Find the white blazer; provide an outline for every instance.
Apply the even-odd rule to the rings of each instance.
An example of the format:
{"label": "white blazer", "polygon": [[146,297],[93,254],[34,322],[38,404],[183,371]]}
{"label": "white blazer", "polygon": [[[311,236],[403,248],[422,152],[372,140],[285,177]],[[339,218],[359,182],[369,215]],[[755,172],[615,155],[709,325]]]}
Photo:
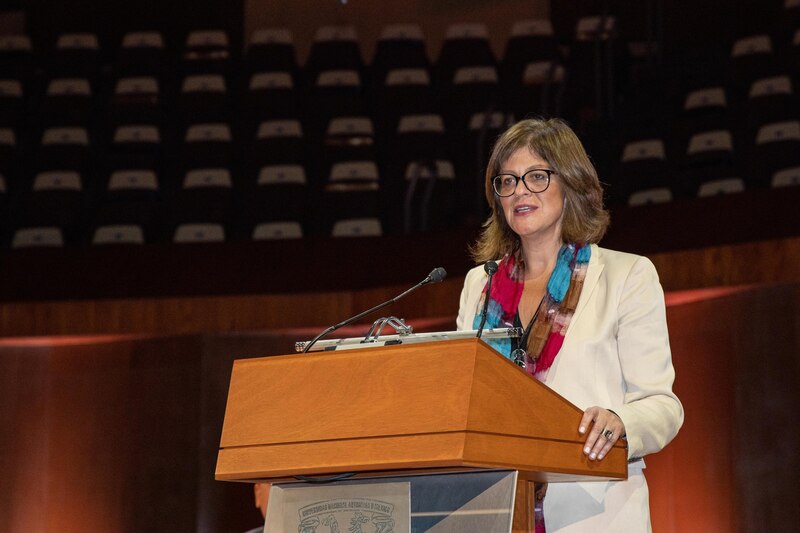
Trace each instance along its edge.
{"label": "white blazer", "polygon": [[[559,353],[543,382],[581,409],[596,405],[615,411],[623,421],[627,434],[629,462],[629,479],[621,482],[550,483],[544,502],[544,516],[548,532],[627,532],[650,531],[648,490],[643,474],[644,462],[639,458],[660,450],[674,438],[683,422],[683,407],[672,391],[674,376],[667,329],[664,297],[654,265],[645,257],[608,250],[592,244],[592,252],[579,302]],[[462,292],[457,323],[458,329],[471,329],[486,278],[482,265],[468,271]]]}

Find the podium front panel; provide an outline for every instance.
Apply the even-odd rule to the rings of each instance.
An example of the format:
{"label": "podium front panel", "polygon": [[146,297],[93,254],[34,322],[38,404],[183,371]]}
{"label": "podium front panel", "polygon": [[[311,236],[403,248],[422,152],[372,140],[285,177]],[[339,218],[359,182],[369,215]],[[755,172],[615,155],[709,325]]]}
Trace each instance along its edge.
{"label": "podium front panel", "polygon": [[429,475],[411,475],[341,481],[326,484],[292,483],[273,485],[264,533],[292,532],[305,533],[326,533],[335,531],[365,533],[510,533],[512,525],[517,472],[504,470],[491,470]]}

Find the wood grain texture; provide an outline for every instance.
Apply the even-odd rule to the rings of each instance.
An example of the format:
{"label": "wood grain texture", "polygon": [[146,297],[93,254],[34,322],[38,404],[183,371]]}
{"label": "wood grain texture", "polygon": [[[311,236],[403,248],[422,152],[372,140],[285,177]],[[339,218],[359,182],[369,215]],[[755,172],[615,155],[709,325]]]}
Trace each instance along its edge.
{"label": "wood grain texture", "polygon": [[534,531],[535,527],[533,510],[535,502],[535,486],[533,482],[525,479],[518,479],[516,484],[512,527],[512,533],[526,533]]}
{"label": "wood grain texture", "polygon": [[[0,337],[108,334],[166,334],[243,332],[264,329],[311,327],[321,329],[400,294],[407,286],[390,285],[382,287],[354,290],[211,296],[12,302],[0,302]],[[800,281],[800,238],[785,239],[653,254],[649,256],[656,265],[663,287],[670,292],[697,288]],[[463,280],[455,277],[427,287],[394,304],[387,312],[410,320],[431,317],[453,317],[453,329]]]}
{"label": "wood grain texture", "polygon": [[[577,408],[475,339],[470,339],[316,354],[299,354],[235,362],[220,443],[217,478],[227,480],[282,477],[291,474],[379,471],[431,467],[462,466],[521,469],[537,479],[622,478],[627,476],[626,449],[618,445],[600,465],[588,462],[581,451],[583,439],[574,431],[581,414]],[[567,475],[551,478],[541,471]],[[539,409],[527,409],[529,402]]]}

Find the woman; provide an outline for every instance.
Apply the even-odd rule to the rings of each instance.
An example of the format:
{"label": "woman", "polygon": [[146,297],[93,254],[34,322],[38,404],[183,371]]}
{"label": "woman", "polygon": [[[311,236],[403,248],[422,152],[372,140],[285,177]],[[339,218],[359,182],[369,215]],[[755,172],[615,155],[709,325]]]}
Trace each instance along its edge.
{"label": "woman", "polygon": [[[674,438],[683,421],[683,407],[672,391],[674,375],[668,338],[663,293],[653,264],[644,257],[603,249],[596,245],[608,226],[608,214],[602,206],[602,190],[596,172],[576,135],[562,120],[524,120],[514,125],[497,140],[487,168],[485,190],[492,211],[472,252],[478,263],[495,260],[500,264],[491,284],[486,327],[504,327],[515,324],[526,329],[523,339],[491,342],[502,354],[523,364],[528,372],[585,411],[577,430],[586,436],[584,451],[590,461],[602,461],[615,442],[626,438],[629,458],[629,478],[623,482],[551,483],[543,500],[543,510],[548,532],[620,531],[625,533],[650,530],[648,494],[642,456],[659,451]],[[482,265],[470,270],[465,280],[457,324],[459,329],[477,329],[486,296],[487,275]]]}

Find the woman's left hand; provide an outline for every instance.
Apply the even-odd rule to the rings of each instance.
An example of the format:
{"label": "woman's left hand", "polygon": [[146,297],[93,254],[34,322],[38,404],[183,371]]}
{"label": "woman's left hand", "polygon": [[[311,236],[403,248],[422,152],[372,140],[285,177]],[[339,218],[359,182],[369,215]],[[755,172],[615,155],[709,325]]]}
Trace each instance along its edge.
{"label": "woman's left hand", "polygon": [[579,426],[579,433],[584,434],[588,433],[583,450],[590,460],[602,460],[617,441],[626,434],[624,425],[621,419],[613,412],[597,406],[593,406],[585,410]]}

